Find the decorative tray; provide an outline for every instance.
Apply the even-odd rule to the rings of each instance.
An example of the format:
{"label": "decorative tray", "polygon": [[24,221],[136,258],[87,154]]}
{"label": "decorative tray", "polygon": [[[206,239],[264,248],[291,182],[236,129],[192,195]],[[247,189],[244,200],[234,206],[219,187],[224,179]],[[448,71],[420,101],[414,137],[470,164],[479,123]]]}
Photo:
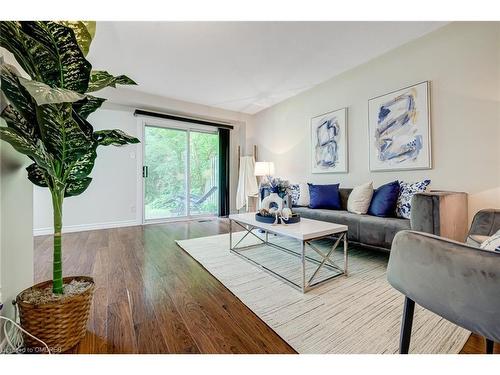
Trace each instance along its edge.
{"label": "decorative tray", "polygon": [[272,216],[264,216],[257,212],[255,215],[255,217],[256,221],[269,224],[273,224],[274,223],[276,219],[274,215]]}
{"label": "decorative tray", "polygon": [[[273,224],[276,220],[275,216],[264,216],[257,212],[255,216],[256,221],[269,224]],[[279,222],[282,224],[292,224],[300,222],[300,215],[296,214],[292,214],[292,216],[287,220],[280,218]]]}
{"label": "decorative tray", "polygon": [[292,214],[292,216],[287,220],[281,219],[281,223],[284,224],[292,224],[300,222],[300,215],[296,214]]}

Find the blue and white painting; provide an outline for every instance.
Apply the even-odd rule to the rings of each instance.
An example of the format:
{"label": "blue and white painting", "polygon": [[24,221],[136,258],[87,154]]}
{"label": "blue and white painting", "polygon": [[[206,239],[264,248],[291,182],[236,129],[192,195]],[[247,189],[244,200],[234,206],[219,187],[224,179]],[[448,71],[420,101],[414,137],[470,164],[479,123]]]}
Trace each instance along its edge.
{"label": "blue and white painting", "polygon": [[370,163],[370,171],[376,171],[407,169],[426,169],[431,167],[430,140],[429,95],[429,82],[428,81],[374,98],[369,100]]}
{"label": "blue and white painting", "polygon": [[347,149],[347,109],[344,108],[311,118],[311,145],[312,173],[332,173],[347,172],[347,160],[348,156]]}

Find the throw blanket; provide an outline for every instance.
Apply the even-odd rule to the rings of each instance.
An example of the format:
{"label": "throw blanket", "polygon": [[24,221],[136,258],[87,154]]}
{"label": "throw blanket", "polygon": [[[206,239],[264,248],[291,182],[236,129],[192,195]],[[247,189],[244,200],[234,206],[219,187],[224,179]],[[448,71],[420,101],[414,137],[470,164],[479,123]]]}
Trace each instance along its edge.
{"label": "throw blanket", "polygon": [[239,182],[238,183],[236,198],[236,209],[240,210],[242,208],[246,206],[247,202],[247,195],[253,195],[258,194],[258,187],[256,178],[254,175],[255,161],[253,156],[241,156],[240,159]]}

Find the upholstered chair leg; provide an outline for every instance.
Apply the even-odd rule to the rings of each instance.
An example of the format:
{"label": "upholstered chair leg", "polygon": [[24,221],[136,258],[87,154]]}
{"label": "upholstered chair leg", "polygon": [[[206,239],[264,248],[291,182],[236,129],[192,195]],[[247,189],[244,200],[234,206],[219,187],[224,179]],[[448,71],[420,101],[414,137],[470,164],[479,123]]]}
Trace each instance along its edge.
{"label": "upholstered chair leg", "polygon": [[402,322],[400,338],[400,342],[399,353],[402,354],[408,354],[411,336],[413,318],[414,312],[415,302],[406,296],[404,305]]}
{"label": "upholstered chair leg", "polygon": [[486,354],[493,354],[494,344],[493,340],[485,339],[486,343]]}

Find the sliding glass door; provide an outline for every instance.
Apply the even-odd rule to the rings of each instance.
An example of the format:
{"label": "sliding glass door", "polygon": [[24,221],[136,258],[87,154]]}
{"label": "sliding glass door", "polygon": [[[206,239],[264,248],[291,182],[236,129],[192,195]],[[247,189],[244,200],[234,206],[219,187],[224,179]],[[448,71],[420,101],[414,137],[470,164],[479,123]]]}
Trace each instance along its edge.
{"label": "sliding glass door", "polygon": [[145,126],[144,137],[144,166],[143,170],[144,184],[144,217],[146,221],[153,220],[187,216],[187,209],[185,202],[187,191],[187,146],[188,134],[187,130],[149,126]]}
{"label": "sliding glass door", "polygon": [[218,134],[205,132],[193,131],[189,131],[189,138],[190,142],[189,153],[189,189],[190,193],[189,202],[189,215],[216,215],[218,211]]}
{"label": "sliding glass door", "polygon": [[216,215],[218,210],[218,133],[214,131],[181,126],[169,127],[146,125],[144,131],[144,166],[143,170],[144,184],[144,221],[160,221],[169,219]]}

